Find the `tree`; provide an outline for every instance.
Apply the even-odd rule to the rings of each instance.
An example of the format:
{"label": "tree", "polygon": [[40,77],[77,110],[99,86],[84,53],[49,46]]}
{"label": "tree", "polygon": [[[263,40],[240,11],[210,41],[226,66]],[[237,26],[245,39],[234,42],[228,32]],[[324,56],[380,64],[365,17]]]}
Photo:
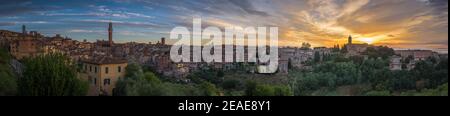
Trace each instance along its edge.
{"label": "tree", "polygon": [[222,88],[228,90],[234,90],[238,89],[242,87],[242,85],[240,81],[235,79],[227,79],[229,80],[225,80],[222,84]]}
{"label": "tree", "polygon": [[379,47],[368,47],[363,53],[364,55],[368,55],[370,59],[371,58],[379,58],[386,59],[390,57],[391,56],[395,55],[395,51],[393,49],[386,46],[381,46]]}
{"label": "tree", "polygon": [[321,61],[321,56],[320,52],[316,51],[315,53],[314,51],[314,62],[317,63]]}
{"label": "tree", "polygon": [[16,95],[17,91],[17,79],[11,69],[11,68],[8,64],[10,57],[6,50],[0,49],[0,96],[9,96]]}
{"label": "tree", "polygon": [[[141,80],[145,80],[143,79],[144,74],[143,70],[141,66],[135,63],[129,63],[125,69],[125,77],[117,81],[115,91],[113,92],[114,94],[114,96],[126,96],[131,94],[138,95],[137,91],[133,90],[137,88],[134,87],[138,85],[138,82],[148,82],[146,81],[139,81]],[[152,79],[147,79],[150,80]]]}
{"label": "tree", "polygon": [[0,96],[9,96],[16,95],[17,89],[17,81],[15,77],[13,77],[11,72],[9,71],[5,71],[1,69],[0,70]]}
{"label": "tree", "polygon": [[[379,59],[367,59],[369,60],[364,60],[362,64],[359,67],[359,69],[363,75],[359,78],[358,79],[358,83],[369,83],[375,85],[381,83],[387,79],[390,79],[380,74],[384,74],[389,72],[390,71],[386,69],[385,68],[389,65],[386,61]],[[386,72],[387,70],[388,72]]]}
{"label": "tree", "polygon": [[207,81],[214,84],[218,84],[222,82],[225,75],[225,73],[223,71],[210,69],[203,69],[198,71],[197,71],[189,75],[188,78],[190,79],[195,83],[199,84],[203,82],[203,81]]}
{"label": "tree", "polygon": [[143,72],[143,71],[142,67],[137,64],[133,63],[130,63],[126,68],[126,75],[124,79],[118,81],[116,85],[116,96],[160,96],[164,95],[163,84],[162,82],[154,73],[150,72]]}
{"label": "tree", "polygon": [[126,74],[127,76],[121,80],[118,81],[116,85],[116,92],[115,96],[192,96],[211,95],[211,96],[215,95],[219,95],[218,89],[212,84],[206,82],[202,84],[197,85],[185,84],[179,84],[161,81],[159,77],[153,73],[149,71],[144,72],[141,66],[136,64],[132,63],[125,68],[127,69]]}
{"label": "tree", "polygon": [[141,66],[135,63],[131,63],[125,68],[126,70],[125,69],[126,73],[125,71],[125,77],[139,77],[143,76],[144,72]]}
{"label": "tree", "polygon": [[224,71],[220,70],[217,72],[217,77],[222,78],[226,75],[225,74]]}
{"label": "tree", "polygon": [[364,95],[369,96],[391,96],[390,92],[388,91],[371,91],[369,92],[368,92]]}
{"label": "tree", "polygon": [[277,96],[293,96],[293,93],[289,86],[275,86],[274,89],[274,95]]}
{"label": "tree", "polygon": [[256,94],[256,89],[258,85],[256,82],[252,81],[248,81],[246,82],[246,86],[245,95],[248,96],[256,96],[256,95],[255,92]]}
{"label": "tree", "polygon": [[352,63],[358,64],[362,64],[364,61],[365,60],[363,56],[350,56],[349,60],[350,59],[352,61],[354,62]]}
{"label": "tree", "polygon": [[339,44],[338,44],[334,45],[334,47],[332,48],[332,52],[336,53],[340,52],[341,49]]}
{"label": "tree", "polygon": [[342,54],[336,54],[334,57],[334,62],[348,62],[351,60],[347,58]]}
{"label": "tree", "polygon": [[310,50],[311,48],[311,44],[306,42],[303,42],[300,49],[306,50]]}
{"label": "tree", "polygon": [[407,71],[395,71],[391,73],[392,76],[387,80],[389,85],[389,89],[392,90],[396,91],[407,90],[415,89],[416,87],[416,82],[415,80],[410,78],[410,76]]}
{"label": "tree", "polygon": [[248,96],[290,96],[294,95],[292,91],[289,86],[280,85],[276,85],[262,84],[257,82],[251,81],[247,81],[246,86],[245,95]]}
{"label": "tree", "polygon": [[19,95],[30,96],[79,96],[86,95],[88,87],[87,83],[77,78],[76,67],[72,61],[67,56],[60,54],[50,54],[46,55],[42,55],[32,58],[25,59],[24,66],[25,64],[25,69],[23,75],[23,77],[18,80],[19,91]]}
{"label": "tree", "polygon": [[200,90],[204,92],[201,92],[206,96],[219,96],[220,94],[219,95],[220,91],[216,88],[217,87],[213,84],[205,81],[201,83],[200,86]]}
{"label": "tree", "polygon": [[255,96],[275,96],[275,90],[272,86],[264,84],[258,84],[256,87],[254,92],[256,92],[252,94]]}

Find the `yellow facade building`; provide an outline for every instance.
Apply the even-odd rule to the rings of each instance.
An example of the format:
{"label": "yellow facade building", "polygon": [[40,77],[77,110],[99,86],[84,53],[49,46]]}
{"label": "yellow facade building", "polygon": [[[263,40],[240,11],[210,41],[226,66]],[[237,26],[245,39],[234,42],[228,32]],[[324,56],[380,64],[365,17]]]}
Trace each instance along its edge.
{"label": "yellow facade building", "polygon": [[85,75],[89,83],[90,87],[88,95],[114,95],[116,84],[118,80],[125,77],[125,69],[128,64],[126,60],[106,56],[102,56],[100,57],[95,57],[90,59],[84,60],[82,60],[83,66],[82,76],[83,75]]}

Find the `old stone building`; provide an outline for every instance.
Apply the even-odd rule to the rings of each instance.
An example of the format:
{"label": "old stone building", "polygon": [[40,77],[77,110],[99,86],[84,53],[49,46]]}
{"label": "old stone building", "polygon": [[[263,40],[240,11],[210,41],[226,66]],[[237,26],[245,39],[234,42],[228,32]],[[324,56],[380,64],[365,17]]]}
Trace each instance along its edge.
{"label": "old stone building", "polygon": [[279,53],[281,57],[280,58],[284,57],[288,58],[288,65],[290,65],[294,68],[298,68],[301,69],[305,68],[305,64],[308,60],[309,61],[313,60],[314,56],[314,51],[312,50],[308,50],[297,48],[288,47],[286,48],[280,48]]}
{"label": "old stone building", "polygon": [[44,40],[44,36],[43,36],[39,33],[35,31],[31,31],[28,33],[25,26],[22,26],[22,33],[13,32],[9,31],[3,31],[5,30],[0,31],[0,47],[7,49],[14,58],[20,60],[27,57],[32,57],[43,53],[43,51],[42,47],[44,43],[43,38]]}
{"label": "old stone building", "polygon": [[16,59],[20,60],[27,57],[33,57],[43,53],[42,48],[42,44],[40,40],[30,38],[26,38],[24,39],[20,39],[14,40],[9,44],[10,49],[9,49],[12,56]]}
{"label": "old stone building", "polygon": [[412,60],[418,61],[425,60],[430,57],[438,57],[438,53],[434,52],[430,50],[396,50],[395,53],[399,55],[403,58],[413,57],[412,58],[414,59]]}
{"label": "old stone building", "polygon": [[83,59],[82,61],[82,65],[83,69],[81,73],[82,73],[86,76],[82,77],[89,81],[90,88],[89,93],[89,95],[113,95],[116,85],[117,81],[125,77],[125,69],[127,65],[128,65],[127,60],[108,56],[97,56],[87,59]]}
{"label": "old stone building", "polygon": [[9,49],[10,48],[9,45],[12,41],[20,38],[22,34],[20,33],[4,30],[0,30],[0,47],[5,49]]}
{"label": "old stone building", "polygon": [[367,48],[372,47],[372,46],[366,43],[362,44],[356,44],[351,41],[353,40],[352,36],[349,36],[348,41],[348,43],[346,44],[344,49],[347,51],[347,56],[357,56],[362,55],[362,53],[366,51]]}
{"label": "old stone building", "polygon": [[390,70],[402,70],[402,61],[401,63],[402,58],[399,56],[394,56],[390,58],[390,67],[389,65]]}

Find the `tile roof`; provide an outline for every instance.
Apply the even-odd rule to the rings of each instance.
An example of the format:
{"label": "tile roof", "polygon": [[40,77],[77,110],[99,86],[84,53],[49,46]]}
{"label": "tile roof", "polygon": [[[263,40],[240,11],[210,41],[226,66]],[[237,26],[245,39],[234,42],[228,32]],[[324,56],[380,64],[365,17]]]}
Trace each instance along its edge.
{"label": "tile roof", "polygon": [[129,62],[126,59],[118,58],[110,56],[96,56],[88,59],[81,60],[83,61],[83,62],[91,64],[95,64],[99,65],[106,64],[121,64]]}

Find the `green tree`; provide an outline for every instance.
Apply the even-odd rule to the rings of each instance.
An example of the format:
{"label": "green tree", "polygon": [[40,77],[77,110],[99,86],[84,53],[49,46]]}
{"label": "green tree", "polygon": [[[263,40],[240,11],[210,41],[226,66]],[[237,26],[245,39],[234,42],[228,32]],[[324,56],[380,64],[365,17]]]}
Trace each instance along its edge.
{"label": "green tree", "polygon": [[275,86],[274,89],[274,95],[277,96],[293,96],[293,93],[290,87],[288,86]]}
{"label": "green tree", "polygon": [[0,96],[9,96],[16,95],[17,91],[17,79],[14,77],[13,77],[11,72],[9,71],[5,71],[1,69],[0,70]]}
{"label": "green tree", "polygon": [[259,84],[256,86],[255,93],[252,95],[257,96],[275,96],[275,90],[272,86],[264,84]]}
{"label": "green tree", "polygon": [[126,69],[125,76],[126,77],[142,77],[144,73],[144,72],[141,66],[135,63],[131,63],[124,69]]}
{"label": "green tree", "polygon": [[213,84],[205,81],[203,82],[199,85],[201,87],[199,87],[201,91],[203,91],[202,93],[206,96],[219,96],[220,94],[219,95],[220,91],[216,88],[217,87]]}
{"label": "green tree", "polygon": [[[153,73],[148,71],[149,72],[143,72],[142,67],[136,64],[132,63],[125,68],[127,69],[126,74],[127,76],[117,82],[115,96],[198,96],[207,94],[210,95],[214,95],[211,93],[220,93],[213,91],[218,91],[213,84],[205,84],[197,86],[192,85],[188,84],[179,84],[161,81],[159,77]],[[214,94],[217,95],[219,94]]]}
{"label": "green tree", "polygon": [[214,84],[221,84],[219,83],[223,82],[223,78],[225,75],[226,74],[222,71],[220,71],[214,70],[210,68],[208,69],[204,69],[197,71],[192,74],[191,74],[187,77],[192,80],[195,83],[199,84],[203,82],[203,81],[207,81]]}
{"label": "green tree", "polygon": [[253,81],[247,81],[245,85],[246,85],[245,95],[248,96],[256,96],[256,95],[255,92],[256,94],[256,89],[258,85],[259,84]]}
{"label": "green tree", "polygon": [[0,49],[0,96],[9,96],[16,95],[17,91],[17,79],[15,75],[12,71],[11,67],[9,66],[10,56],[5,49]]}
{"label": "green tree", "polygon": [[133,63],[130,63],[126,68],[126,75],[124,79],[118,81],[116,85],[116,96],[163,96],[164,94],[163,86],[162,82],[154,73],[150,72],[145,72],[144,74],[142,67],[137,64]]}
{"label": "green tree", "polygon": [[222,84],[222,88],[228,90],[234,90],[242,88],[242,84],[239,80],[233,79],[229,79],[225,80]]}
{"label": "green tree", "polygon": [[395,71],[391,73],[392,76],[387,79],[389,85],[389,90],[399,91],[406,90],[411,90],[416,88],[416,81],[413,79],[411,77],[408,73],[407,71]]}
{"label": "green tree", "polygon": [[379,58],[386,59],[390,57],[391,56],[395,55],[395,51],[393,49],[386,46],[382,46],[378,47],[368,47],[364,53],[362,54],[370,56],[368,57],[371,58]]}
{"label": "green tree", "polygon": [[276,85],[262,84],[252,81],[247,81],[246,86],[245,95],[248,96],[290,96],[294,95],[292,91],[289,86]]}
{"label": "green tree", "polygon": [[314,52],[314,62],[317,63],[321,61],[321,56],[320,52],[316,52],[318,51]]}
{"label": "green tree", "polygon": [[404,92],[401,93],[401,96],[448,96],[448,83],[447,83],[445,84],[444,84],[440,86],[435,89],[426,89],[418,91],[414,90],[411,90]]}
{"label": "green tree", "polygon": [[33,58],[25,59],[24,63],[25,67],[24,73],[22,78],[19,78],[18,83],[19,91],[19,95],[30,96],[81,96],[86,95],[88,87],[87,83],[77,78],[76,67],[72,61],[66,56],[61,54],[50,54],[46,55],[41,55]]}
{"label": "green tree", "polygon": [[369,96],[391,96],[390,92],[388,91],[371,91],[369,92],[368,92],[364,95]]}

